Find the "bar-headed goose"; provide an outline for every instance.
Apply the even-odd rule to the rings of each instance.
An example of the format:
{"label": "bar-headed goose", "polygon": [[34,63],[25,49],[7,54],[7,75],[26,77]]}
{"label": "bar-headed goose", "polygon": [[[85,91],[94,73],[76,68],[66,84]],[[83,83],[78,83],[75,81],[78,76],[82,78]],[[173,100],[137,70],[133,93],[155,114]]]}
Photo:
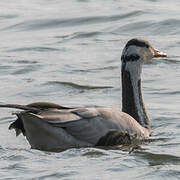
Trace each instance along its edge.
{"label": "bar-headed goose", "polygon": [[17,137],[21,132],[27,138],[32,148],[43,150],[61,150],[76,147],[84,147],[100,145],[112,145],[123,144],[129,142],[129,137],[136,135],[137,138],[146,138],[150,136],[151,131],[150,124],[145,108],[142,97],[141,88],[141,75],[143,63],[148,61],[155,57],[166,57],[166,54],[154,49],[148,41],[136,38],[129,41],[124,48],[121,59],[122,63],[121,67],[122,79],[122,113],[121,110],[104,107],[79,107],[73,108],[63,107],[57,104],[44,102],[38,102],[26,105],[8,104],[1,104],[0,107],[15,108],[25,110],[16,114],[18,119],[9,126],[9,129],[15,129]]}

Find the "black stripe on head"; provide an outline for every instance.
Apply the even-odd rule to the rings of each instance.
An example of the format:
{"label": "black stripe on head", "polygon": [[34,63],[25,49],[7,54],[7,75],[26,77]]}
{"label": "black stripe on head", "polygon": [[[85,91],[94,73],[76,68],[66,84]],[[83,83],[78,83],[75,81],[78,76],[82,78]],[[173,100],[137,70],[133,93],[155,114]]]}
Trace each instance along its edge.
{"label": "black stripe on head", "polygon": [[128,55],[125,56],[124,54],[121,58],[121,60],[124,64],[125,62],[129,62],[132,61],[130,62],[136,61],[141,57],[137,54],[132,54],[128,56]]}
{"label": "black stripe on head", "polygon": [[149,42],[145,40],[141,39],[134,38],[136,39],[132,39],[128,41],[125,47],[126,48],[127,48],[132,45],[140,47],[144,47],[149,48],[150,46]]}

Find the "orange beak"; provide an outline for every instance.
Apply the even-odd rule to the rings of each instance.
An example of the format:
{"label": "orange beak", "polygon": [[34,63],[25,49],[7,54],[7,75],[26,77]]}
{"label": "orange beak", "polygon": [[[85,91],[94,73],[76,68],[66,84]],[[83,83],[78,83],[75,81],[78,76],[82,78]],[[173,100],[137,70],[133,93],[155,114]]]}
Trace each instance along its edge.
{"label": "orange beak", "polygon": [[167,57],[167,54],[163,52],[158,51],[160,50],[154,49],[153,48],[154,52],[154,57]]}

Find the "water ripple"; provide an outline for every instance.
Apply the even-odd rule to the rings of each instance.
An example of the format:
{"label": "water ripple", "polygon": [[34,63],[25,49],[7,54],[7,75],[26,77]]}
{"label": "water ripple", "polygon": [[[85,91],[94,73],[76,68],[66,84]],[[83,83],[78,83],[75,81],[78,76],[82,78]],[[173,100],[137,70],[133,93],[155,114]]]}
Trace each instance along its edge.
{"label": "water ripple", "polygon": [[27,65],[29,66],[25,65],[27,66],[22,66],[18,69],[17,69],[10,74],[14,75],[18,75],[25,74],[39,70],[42,66],[43,65],[38,64],[40,65],[35,64],[37,65]]}
{"label": "water ripple", "polygon": [[60,27],[64,28],[65,27],[80,26],[89,24],[106,23],[114,21],[118,21],[123,19],[128,18],[132,16],[136,16],[142,13],[141,11],[134,11],[132,12],[123,14],[119,14],[110,16],[104,16],[86,17],[79,17],[67,19],[39,19],[26,21],[10,26],[3,29],[1,30],[37,30],[55,28]]}
{"label": "water ripple", "polygon": [[140,32],[141,36],[148,33],[148,34],[157,35],[162,35],[167,34],[167,30],[169,34],[177,34],[179,31],[180,20],[176,19],[167,19],[160,21],[148,20],[144,21],[144,20],[145,19],[133,22],[129,22],[121,26],[114,30],[112,31],[115,33],[121,33],[126,34],[130,32],[134,34],[136,34],[135,33],[139,35]]}
{"label": "water ripple", "polygon": [[19,16],[15,14],[9,14],[7,15],[0,15],[0,19],[10,19],[17,18]]}
{"label": "water ripple", "polygon": [[138,152],[134,152],[139,155],[147,160],[148,160],[149,164],[152,166],[158,165],[169,164],[169,163],[174,164],[178,164],[176,163],[180,164],[180,157],[168,154],[157,154],[148,152],[136,151]]}
{"label": "water ripple", "polygon": [[77,32],[67,35],[59,36],[55,36],[55,38],[60,39],[67,40],[74,39],[89,38],[96,36],[100,34],[102,34],[102,32],[95,31],[93,32]]}
{"label": "water ripple", "polygon": [[60,49],[47,47],[24,47],[22,48],[18,48],[7,50],[7,52],[16,52],[31,51],[43,52],[54,51],[60,51]]}
{"label": "water ripple", "polygon": [[114,88],[111,86],[97,86],[85,85],[81,85],[76,83],[70,82],[56,81],[49,81],[43,85],[59,85],[68,86],[76,89],[89,90],[99,89],[103,89]]}

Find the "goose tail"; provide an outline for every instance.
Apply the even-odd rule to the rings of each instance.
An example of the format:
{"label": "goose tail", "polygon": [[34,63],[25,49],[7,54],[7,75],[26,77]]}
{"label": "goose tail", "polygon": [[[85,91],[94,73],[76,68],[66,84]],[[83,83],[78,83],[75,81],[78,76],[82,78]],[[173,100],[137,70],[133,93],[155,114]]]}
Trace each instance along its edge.
{"label": "goose tail", "polygon": [[13,122],[10,124],[8,129],[10,130],[14,129],[16,133],[16,136],[18,136],[22,133],[25,137],[25,131],[23,123],[21,119],[17,113],[16,116],[17,114],[17,119]]}
{"label": "goose tail", "polygon": [[[17,119],[9,125],[9,130],[10,130],[14,129],[16,133],[16,136],[18,136],[22,133],[25,137],[25,131],[23,123],[19,115],[19,113],[12,113],[15,114],[17,117]],[[34,107],[30,107],[26,105],[12,104],[0,104],[0,108],[10,108],[23,110],[32,112],[33,113],[38,113],[39,111],[39,109]]]}
{"label": "goose tail", "polygon": [[0,108],[12,108],[17,109],[26,110],[30,111],[34,113],[38,113],[39,112],[39,108],[32,107],[27,105],[12,104],[0,104]]}

